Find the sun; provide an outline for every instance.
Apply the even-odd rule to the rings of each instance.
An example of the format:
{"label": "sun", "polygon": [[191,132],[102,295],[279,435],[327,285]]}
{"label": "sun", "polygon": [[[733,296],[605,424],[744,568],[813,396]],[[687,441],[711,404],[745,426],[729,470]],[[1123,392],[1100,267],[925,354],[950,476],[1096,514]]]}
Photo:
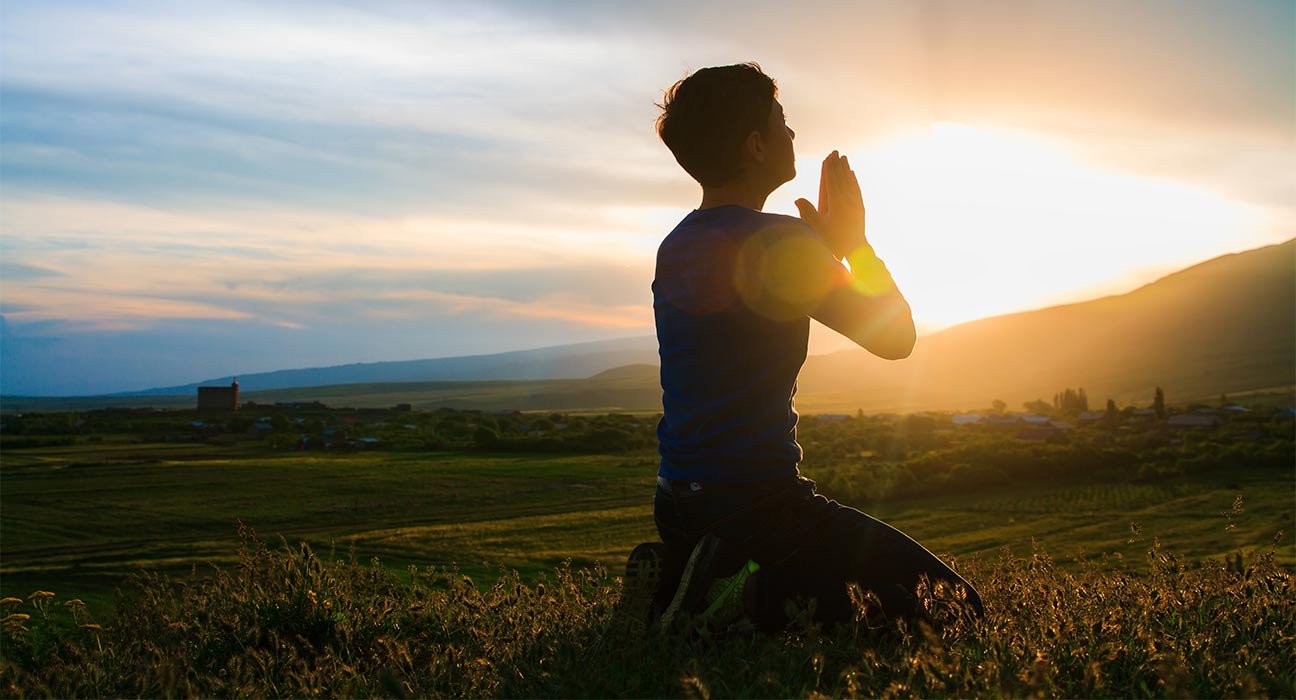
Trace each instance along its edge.
{"label": "sun", "polygon": [[[891,269],[914,310],[916,322],[928,330],[982,317],[1125,291],[1173,269],[1217,255],[1220,231],[1235,232],[1238,249],[1267,242],[1267,220],[1261,211],[1195,184],[1104,168],[1088,159],[1084,144],[1026,131],[951,122],[934,122],[850,149],[844,148],[860,180],[867,210],[868,237]],[[817,191],[818,168],[803,168],[804,172],[784,191],[788,200]]]}

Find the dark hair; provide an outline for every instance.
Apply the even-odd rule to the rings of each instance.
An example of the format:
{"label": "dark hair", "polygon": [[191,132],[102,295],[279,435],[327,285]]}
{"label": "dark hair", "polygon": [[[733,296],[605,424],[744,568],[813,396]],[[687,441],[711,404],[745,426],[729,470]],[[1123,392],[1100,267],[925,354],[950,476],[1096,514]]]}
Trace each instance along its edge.
{"label": "dark hair", "polygon": [[703,186],[721,186],[739,175],[742,164],[741,156],[743,144],[753,130],[766,135],[770,111],[777,93],[776,83],[754,62],[700,69],[677,82],[666,91],[656,126],[658,134],[683,168]]}

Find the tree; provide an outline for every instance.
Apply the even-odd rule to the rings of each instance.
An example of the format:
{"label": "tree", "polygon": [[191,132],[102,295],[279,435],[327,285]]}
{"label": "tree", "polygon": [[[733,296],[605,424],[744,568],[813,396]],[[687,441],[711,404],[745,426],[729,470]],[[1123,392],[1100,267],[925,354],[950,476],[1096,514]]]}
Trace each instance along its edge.
{"label": "tree", "polygon": [[1114,419],[1116,416],[1118,411],[1115,402],[1109,398],[1106,403],[1106,417],[1109,419]]}
{"label": "tree", "polygon": [[1068,414],[1081,413],[1089,410],[1088,397],[1084,388],[1075,389],[1067,388],[1054,395],[1053,407],[1061,413]]}
{"label": "tree", "polygon": [[1165,397],[1162,388],[1158,386],[1155,390],[1155,394],[1153,406],[1157,418],[1164,419],[1166,416]]}
{"label": "tree", "polygon": [[1003,401],[999,399],[994,399],[992,402],[992,408],[995,414],[1003,414],[1007,408],[1007,404]]}
{"label": "tree", "polygon": [[1023,406],[1026,410],[1036,414],[1047,415],[1051,412],[1049,404],[1037,398],[1036,400],[1024,403]]}

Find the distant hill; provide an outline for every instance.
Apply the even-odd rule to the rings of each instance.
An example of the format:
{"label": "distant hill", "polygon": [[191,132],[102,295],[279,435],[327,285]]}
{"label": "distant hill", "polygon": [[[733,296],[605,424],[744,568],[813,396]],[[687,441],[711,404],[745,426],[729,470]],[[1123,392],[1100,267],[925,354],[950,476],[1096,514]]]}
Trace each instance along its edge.
{"label": "distant hill", "polygon": [[[1131,292],[1078,303],[971,321],[921,338],[911,358],[896,362],[879,359],[861,349],[809,357],[798,379],[797,407],[805,411],[910,411],[932,409],[987,408],[999,398],[1015,409],[1034,398],[1050,402],[1055,391],[1084,387],[1095,410],[1111,398],[1122,404],[1150,404],[1156,386],[1162,386],[1171,402],[1216,398],[1221,394],[1296,387],[1296,238],[1285,243],[1219,257],[1176,272]],[[660,396],[657,366],[632,366],[606,371],[601,377],[616,377],[624,388],[637,381],[643,393],[640,405]]]}
{"label": "distant hill", "polygon": [[[444,407],[493,411],[520,410],[548,410],[604,412],[627,411],[646,412],[661,411],[661,394],[655,365],[632,365],[622,369],[614,369],[592,378],[518,381],[463,381],[360,383],[276,389],[240,393],[240,401],[267,405],[279,402],[303,402],[318,401],[332,407],[390,407],[400,403],[408,403],[418,410]],[[111,397],[35,397],[5,396],[3,402],[5,411],[42,412],[89,410],[108,407],[125,408],[194,408],[195,394],[175,395]]]}
{"label": "distant hill", "polygon": [[[620,339],[588,342],[493,354],[417,360],[349,364],[315,368],[293,369],[236,375],[242,393],[287,388],[361,383],[487,380],[571,379],[587,377],[604,370],[628,364],[657,361],[657,342],[654,335]],[[178,395],[193,396],[198,386],[228,385],[236,377],[224,376],[190,384],[119,393],[110,395],[116,397]]]}
{"label": "distant hill", "polygon": [[[1015,409],[1031,399],[1050,400],[1060,389],[1084,387],[1095,409],[1111,397],[1121,404],[1149,404],[1156,386],[1163,387],[1170,403],[1271,389],[1289,392],[1296,383],[1296,239],[1284,243],[1216,258],[1171,274],[1126,294],[968,322],[921,338],[911,358],[896,362],[881,360],[860,349],[809,357],[798,380],[797,409],[804,411],[905,411],[988,407],[995,398]],[[661,397],[655,338],[649,336],[491,355],[287,371],[239,377],[243,398],[260,402],[318,400],[333,406],[386,406],[405,402],[424,408],[443,406],[489,410],[524,409],[661,411]],[[4,398],[6,410],[71,410],[107,405],[193,406],[194,385],[153,390],[178,396],[95,397],[58,399]],[[331,378],[322,386],[291,386],[314,376]],[[490,381],[425,381],[434,378],[465,380],[475,377]],[[340,377],[366,377],[353,383]],[[537,381],[499,381],[548,377]],[[228,384],[227,377],[209,383]],[[414,377],[397,382],[393,376]]]}
{"label": "distant hill", "polygon": [[1162,386],[1171,402],[1251,390],[1292,387],[1296,382],[1296,239],[1280,244],[1215,258],[1167,276],[1131,292],[1085,302],[983,319],[959,325],[920,339],[912,357],[900,362],[887,362],[855,349],[809,359],[799,379],[800,395],[818,406],[870,410],[919,410],[927,408],[987,407],[997,397],[1015,408],[1032,399],[1051,400],[1054,393],[1068,387],[1084,387],[1096,409],[1110,397],[1121,403],[1150,403],[1156,386]]}

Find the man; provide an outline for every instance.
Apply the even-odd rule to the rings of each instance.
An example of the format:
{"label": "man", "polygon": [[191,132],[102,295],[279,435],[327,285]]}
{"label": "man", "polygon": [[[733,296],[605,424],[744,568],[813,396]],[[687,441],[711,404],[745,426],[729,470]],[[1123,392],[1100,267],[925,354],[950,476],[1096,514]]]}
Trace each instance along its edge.
{"label": "man", "polygon": [[817,597],[824,620],[849,616],[846,585],[853,582],[874,593],[889,616],[919,613],[915,590],[923,578],[954,584],[978,614],[983,606],[975,590],[940,560],[903,533],[859,511],[823,497],[796,469],[803,453],[796,441],[795,381],[806,356],[811,317],[880,357],[896,360],[909,356],[916,336],[908,304],[865,238],[865,212],[858,183],[847,159],[834,151],[822,163],[818,206],[799,198],[800,218],[761,212],[769,193],[795,177],[794,134],[777,99],[776,84],[754,63],[700,69],[667,90],[656,129],[681,166],[702,186],[702,201],[660,244],[653,287],[665,415],[657,428],[661,458],[653,515],[663,544],[640,545],[630,556],[627,579],[661,577],[655,602],[666,628],[691,615],[748,614],[769,626],[778,626],[786,596],[798,593]]}

